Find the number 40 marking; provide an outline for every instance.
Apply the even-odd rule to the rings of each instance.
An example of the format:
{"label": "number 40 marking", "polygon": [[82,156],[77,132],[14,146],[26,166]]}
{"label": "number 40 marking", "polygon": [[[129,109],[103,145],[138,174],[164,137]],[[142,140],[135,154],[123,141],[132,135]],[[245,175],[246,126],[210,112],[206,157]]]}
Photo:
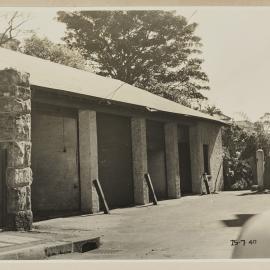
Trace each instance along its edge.
{"label": "number 40 marking", "polygon": [[249,240],[249,242],[248,243],[252,245],[252,244],[256,244],[257,241],[255,240]]}

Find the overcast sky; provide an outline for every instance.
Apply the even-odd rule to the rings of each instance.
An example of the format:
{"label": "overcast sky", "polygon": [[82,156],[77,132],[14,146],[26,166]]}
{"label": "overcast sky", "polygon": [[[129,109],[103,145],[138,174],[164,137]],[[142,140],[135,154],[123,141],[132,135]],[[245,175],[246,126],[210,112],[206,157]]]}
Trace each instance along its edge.
{"label": "overcast sky", "polygon": [[[197,22],[199,25],[197,29],[196,34],[202,38],[203,47],[202,50],[205,61],[203,67],[210,79],[210,91],[204,92],[209,98],[212,103],[221,108],[224,113],[234,117],[237,112],[244,112],[251,120],[255,121],[266,112],[270,112],[270,8],[265,7],[183,7],[176,10],[178,13],[184,15],[192,22]],[[23,9],[24,12],[30,16],[29,22],[25,24],[25,28],[33,29],[40,35],[46,36],[55,42],[59,42],[64,34],[65,25],[56,21],[56,9],[51,9],[39,8],[37,9]],[[6,9],[1,8],[1,12],[6,12]]]}

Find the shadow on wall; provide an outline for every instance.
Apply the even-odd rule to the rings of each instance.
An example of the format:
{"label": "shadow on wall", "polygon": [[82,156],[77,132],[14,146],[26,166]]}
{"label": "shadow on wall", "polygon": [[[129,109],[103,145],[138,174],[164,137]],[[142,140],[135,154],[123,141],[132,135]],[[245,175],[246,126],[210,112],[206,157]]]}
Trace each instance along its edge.
{"label": "shadow on wall", "polygon": [[241,227],[252,217],[256,215],[257,214],[237,214],[235,219],[227,220],[221,220],[221,221],[225,226],[230,227]]}

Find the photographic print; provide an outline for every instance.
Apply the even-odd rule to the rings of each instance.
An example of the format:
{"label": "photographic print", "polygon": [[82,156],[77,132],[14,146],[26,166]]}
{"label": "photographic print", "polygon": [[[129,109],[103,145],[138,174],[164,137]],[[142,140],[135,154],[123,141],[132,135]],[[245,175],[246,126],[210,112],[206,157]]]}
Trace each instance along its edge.
{"label": "photographic print", "polygon": [[269,208],[270,202],[270,132],[269,82],[270,7],[266,6],[178,6],[127,7],[0,7],[0,260],[151,260],[246,259],[270,258]]}

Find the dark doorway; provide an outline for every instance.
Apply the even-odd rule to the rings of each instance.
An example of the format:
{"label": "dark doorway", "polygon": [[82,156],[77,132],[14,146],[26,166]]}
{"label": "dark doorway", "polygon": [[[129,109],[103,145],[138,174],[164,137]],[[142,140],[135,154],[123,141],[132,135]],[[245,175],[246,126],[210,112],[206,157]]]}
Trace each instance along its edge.
{"label": "dark doorway", "polygon": [[204,166],[204,173],[207,173],[207,175],[210,175],[209,159],[209,146],[206,144],[203,145],[203,150]]}
{"label": "dark doorway", "polygon": [[6,173],[7,159],[7,153],[6,149],[0,149],[0,228],[5,226],[6,216],[6,194],[7,192],[6,187]]}
{"label": "dark doorway", "polygon": [[133,183],[132,160],[131,131],[130,118],[114,115],[102,113],[97,113],[97,123],[98,145],[99,178],[104,194],[108,204],[109,208],[113,208],[129,206],[134,204]]}
{"label": "dark doorway", "polygon": [[180,143],[178,144],[179,154],[179,160],[180,180],[181,195],[191,194],[192,192],[191,170],[190,157],[190,148],[189,143],[185,142]]}
{"label": "dark doorway", "polygon": [[160,122],[154,121],[147,121],[147,149],[148,169],[156,195],[158,200],[166,199],[168,198],[167,191],[166,169],[165,160],[165,145],[164,128],[164,124]]}
{"label": "dark doorway", "polygon": [[69,213],[79,212],[80,208],[80,192],[78,166],[77,112],[68,110],[54,108],[49,106],[42,109],[33,109],[32,116],[32,168],[33,172],[32,195],[32,205],[33,211],[37,218],[47,216],[48,218],[58,216],[63,216]]}
{"label": "dark doorway", "polygon": [[190,150],[189,135],[189,131],[188,126],[179,126],[178,131],[178,143],[179,161],[180,181],[181,194],[184,195],[191,194],[192,192],[192,188],[191,169]]}

